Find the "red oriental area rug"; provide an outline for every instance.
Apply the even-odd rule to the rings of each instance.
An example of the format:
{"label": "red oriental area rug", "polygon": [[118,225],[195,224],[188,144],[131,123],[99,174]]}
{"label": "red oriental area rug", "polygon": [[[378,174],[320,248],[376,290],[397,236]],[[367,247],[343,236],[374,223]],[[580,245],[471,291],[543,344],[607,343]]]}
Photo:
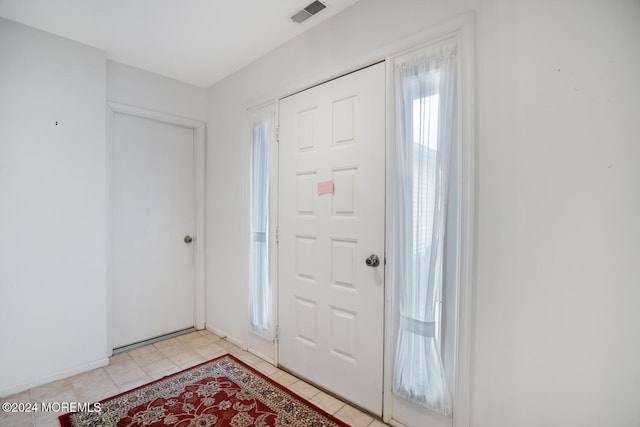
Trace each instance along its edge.
{"label": "red oriental area rug", "polygon": [[61,426],[168,426],[191,427],[267,427],[275,426],[300,427],[349,427],[345,423],[306,401],[231,355],[228,354],[113,397],[100,401],[99,411],[70,413],[60,416]]}

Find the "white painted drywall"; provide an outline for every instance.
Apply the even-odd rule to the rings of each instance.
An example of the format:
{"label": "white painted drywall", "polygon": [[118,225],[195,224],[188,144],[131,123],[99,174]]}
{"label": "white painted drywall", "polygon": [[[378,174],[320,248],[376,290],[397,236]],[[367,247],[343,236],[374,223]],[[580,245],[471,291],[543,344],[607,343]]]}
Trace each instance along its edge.
{"label": "white painted drywall", "polygon": [[101,51],[0,18],[0,396],[107,363],[105,285],[105,55]]}
{"label": "white painted drywall", "polygon": [[107,101],[124,104],[185,118],[202,121],[206,119],[205,109],[206,105],[206,90],[202,88],[165,77],[120,63],[108,59],[107,64]]}
{"label": "white painted drywall", "polygon": [[590,0],[540,1],[488,0],[448,1],[426,0],[364,0],[208,89],[208,325],[240,341],[244,340],[247,266],[246,246],[247,176],[248,166],[243,118],[247,107],[344,70],[399,39],[473,9],[476,14],[476,149],[477,225],[474,328],[472,425],[477,427],[590,426],[637,427],[640,423],[640,311],[636,307],[640,298],[640,188],[640,119],[640,3],[635,0]]}

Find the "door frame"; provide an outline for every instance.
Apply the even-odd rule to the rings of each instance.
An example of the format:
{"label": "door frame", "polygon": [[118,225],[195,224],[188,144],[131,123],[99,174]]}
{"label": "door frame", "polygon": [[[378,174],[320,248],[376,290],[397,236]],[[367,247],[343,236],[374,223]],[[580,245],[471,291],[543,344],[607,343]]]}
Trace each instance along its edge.
{"label": "door frame", "polygon": [[109,355],[113,354],[112,326],[114,306],[113,277],[114,265],[112,253],[113,249],[113,232],[114,228],[113,201],[113,193],[114,166],[113,159],[115,114],[122,114],[144,119],[152,120],[171,125],[184,127],[192,130],[194,135],[194,190],[195,234],[193,239],[194,257],[194,328],[199,329],[205,329],[205,289],[206,279],[205,250],[206,246],[205,223],[205,189],[206,167],[205,153],[206,139],[206,124],[200,121],[181,117],[125,104],[107,101],[106,110],[107,115],[106,119],[107,199],[106,203],[107,209],[107,264],[106,278],[107,288],[107,346]]}
{"label": "door frame", "polygon": [[[475,205],[476,195],[475,170],[475,12],[467,12],[439,25],[432,26],[427,29],[386,45],[375,51],[367,53],[344,64],[321,70],[304,81],[269,94],[265,97],[248,105],[257,106],[275,99],[278,106],[280,100],[299,92],[327,82],[384,60],[387,64],[386,111],[387,128],[386,141],[386,155],[388,159],[394,135],[394,105],[392,71],[393,59],[409,51],[453,37],[457,37],[459,57],[459,72],[458,81],[460,88],[458,96],[461,103],[461,119],[460,190],[461,216],[459,225],[461,250],[460,257],[458,299],[456,318],[455,390],[453,412],[453,427],[469,427],[471,422],[472,393],[471,384],[472,375],[473,303],[473,292],[475,268]],[[400,425],[392,419],[392,385],[394,344],[390,339],[393,335],[391,296],[386,287],[385,289],[383,408],[383,420],[392,425]],[[386,190],[388,195],[390,178],[390,168],[386,168]],[[279,114],[275,116],[279,127]],[[385,276],[385,287],[389,283]],[[389,214],[387,205],[387,219]]]}

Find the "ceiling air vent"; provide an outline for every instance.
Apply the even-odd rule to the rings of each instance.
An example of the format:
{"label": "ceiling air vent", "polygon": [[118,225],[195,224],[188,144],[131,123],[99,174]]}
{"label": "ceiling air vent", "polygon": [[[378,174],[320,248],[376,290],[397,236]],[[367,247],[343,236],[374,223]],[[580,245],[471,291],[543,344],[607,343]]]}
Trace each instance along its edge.
{"label": "ceiling air vent", "polygon": [[307,6],[303,9],[292,16],[291,19],[294,23],[301,23],[327,7],[321,2],[317,0]]}

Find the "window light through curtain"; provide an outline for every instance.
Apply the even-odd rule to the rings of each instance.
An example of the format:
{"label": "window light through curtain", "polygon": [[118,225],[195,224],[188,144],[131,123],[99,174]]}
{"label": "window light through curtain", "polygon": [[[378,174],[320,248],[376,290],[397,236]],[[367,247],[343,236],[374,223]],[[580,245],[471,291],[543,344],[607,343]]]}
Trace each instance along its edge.
{"label": "window light through curtain", "polygon": [[272,128],[273,124],[273,111],[270,107],[264,111],[253,112],[251,151],[251,189],[250,212],[250,282],[249,286],[250,324],[252,332],[269,340],[273,339],[272,289],[270,281],[269,264],[269,194]]}
{"label": "window light through curtain", "polygon": [[452,403],[443,367],[441,343],[444,264],[444,251],[450,163],[454,131],[456,42],[447,42],[437,47],[396,59],[395,80],[396,138],[391,183],[392,198],[389,272],[394,293],[394,309],[397,321],[397,339],[394,362],[393,392],[398,396],[447,416],[452,414]]}

